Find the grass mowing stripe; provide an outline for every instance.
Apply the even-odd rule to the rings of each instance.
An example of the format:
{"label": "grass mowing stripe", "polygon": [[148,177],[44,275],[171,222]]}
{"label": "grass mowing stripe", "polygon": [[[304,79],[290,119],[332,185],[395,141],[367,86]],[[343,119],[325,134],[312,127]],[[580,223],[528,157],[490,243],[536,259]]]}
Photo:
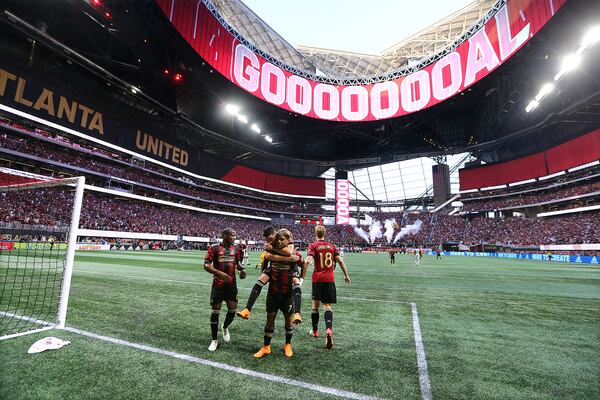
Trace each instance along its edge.
{"label": "grass mowing stripe", "polygon": [[412,310],[413,326],[415,341],[419,374],[419,379],[421,390],[422,400],[431,400],[432,396],[428,373],[427,364],[424,347],[422,340],[417,308],[415,303],[411,303]]}
{"label": "grass mowing stripe", "polygon": [[100,335],[70,327],[64,327],[65,330],[76,334],[104,341],[145,351],[172,357],[182,360],[212,367],[265,380],[303,388],[318,392],[345,398],[361,400],[380,400],[380,398],[365,395],[323,386],[286,378],[270,374],[262,373],[246,369],[199,358],[174,352],[164,350],[141,344],[134,343],[119,339]]}
{"label": "grass mowing stripe", "polygon": [[76,273],[92,274],[97,275],[104,275],[120,277],[138,279],[158,281],[168,282],[175,283],[179,283],[195,285],[211,286],[213,284],[209,283],[187,281],[175,280],[160,278],[154,278],[150,277],[138,276],[118,274],[99,272],[91,271],[82,271],[80,270]]}
{"label": "grass mowing stripe", "polygon": [[[102,272],[88,271],[83,271],[79,270],[77,273],[93,274],[114,276],[121,277],[139,279],[177,283],[189,284],[196,285],[211,286],[211,283],[207,283],[188,281],[175,280],[160,278],[155,278],[139,276],[128,275],[107,273]],[[368,298],[349,297],[343,296],[338,296],[338,298],[348,300],[375,302],[393,303],[395,304],[399,303],[404,304],[414,304],[406,301],[383,300]],[[248,287],[238,286],[238,290],[252,290],[252,288]]]}

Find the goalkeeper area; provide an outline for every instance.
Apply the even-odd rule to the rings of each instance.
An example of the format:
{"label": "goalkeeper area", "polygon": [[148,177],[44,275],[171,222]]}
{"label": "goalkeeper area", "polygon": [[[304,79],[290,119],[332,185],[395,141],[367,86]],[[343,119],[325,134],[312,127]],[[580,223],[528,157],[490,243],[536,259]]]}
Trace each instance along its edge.
{"label": "goalkeeper area", "polygon": [[[340,270],[336,271],[338,303],[333,306],[334,349],[326,351],[324,335],[317,339],[307,336],[310,325],[310,281],[303,283],[302,322],[294,331],[292,359],[283,356],[284,331],[282,315],[277,317],[271,355],[257,361],[252,354],[262,346],[265,319],[266,289],[259,298],[248,321],[236,318],[230,327],[231,343],[221,341],[216,353],[206,350],[210,342],[210,288],[212,276],[202,269],[205,252],[127,251],[76,252],[65,330],[41,332],[0,341],[0,399],[64,398],[91,399],[245,399],[252,398],[297,399],[369,398],[392,399],[600,399],[600,266],[594,265],[471,257],[447,256],[440,260],[426,255],[417,268],[411,255],[396,254],[396,263],[391,265],[387,254],[346,254],[345,258],[353,285],[344,285]],[[252,253],[247,279],[238,281],[238,310],[242,309],[258,276],[258,253]],[[70,346],[29,356],[26,351],[35,341],[48,335],[71,341]],[[10,268],[0,262],[0,276],[11,276]],[[320,329],[324,331],[323,314]]]}

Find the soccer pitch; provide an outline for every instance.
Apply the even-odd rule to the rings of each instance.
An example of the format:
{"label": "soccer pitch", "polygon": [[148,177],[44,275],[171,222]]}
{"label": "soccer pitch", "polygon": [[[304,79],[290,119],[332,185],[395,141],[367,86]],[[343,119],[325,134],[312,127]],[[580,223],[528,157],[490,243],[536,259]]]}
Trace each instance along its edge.
{"label": "soccer pitch", "polygon": [[[398,254],[392,266],[386,254],[347,254],[345,258],[353,284],[347,287],[337,273],[338,303],[333,307],[334,349],[325,350],[325,338],[310,338],[307,333],[310,326],[310,282],[303,283],[303,323],[296,327],[293,340],[294,356],[288,360],[283,354],[284,331],[282,314],[277,317],[271,355],[257,361],[252,355],[262,344],[266,288],[260,296],[248,321],[236,318],[230,328],[232,341],[223,343],[214,354],[206,350],[210,342],[209,303],[211,276],[202,269],[204,252],[79,252],[76,256],[67,321],[68,331],[53,330],[0,342],[0,399],[317,399],[342,398],[431,399],[600,399],[600,266],[455,256],[439,260],[426,255],[417,269],[411,256]],[[61,350],[28,355],[26,351],[35,340],[52,335],[72,342]],[[238,281],[241,310],[258,275],[258,253],[252,253],[248,279]],[[325,332],[322,312],[319,331]],[[219,321],[223,322],[226,308],[224,304]]]}

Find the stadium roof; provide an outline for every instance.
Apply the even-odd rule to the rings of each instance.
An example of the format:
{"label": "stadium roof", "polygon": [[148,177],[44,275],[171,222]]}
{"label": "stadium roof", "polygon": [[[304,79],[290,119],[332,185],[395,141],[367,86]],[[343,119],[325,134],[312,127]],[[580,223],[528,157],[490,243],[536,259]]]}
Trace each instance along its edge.
{"label": "stadium roof", "polygon": [[286,64],[311,73],[318,71],[321,75],[335,79],[347,79],[385,75],[413,61],[427,57],[444,49],[458,38],[470,27],[483,18],[488,11],[496,4],[497,0],[477,0],[449,16],[399,42],[377,55],[305,46],[295,48],[283,38],[240,0],[213,0],[214,5],[223,18],[255,46]]}

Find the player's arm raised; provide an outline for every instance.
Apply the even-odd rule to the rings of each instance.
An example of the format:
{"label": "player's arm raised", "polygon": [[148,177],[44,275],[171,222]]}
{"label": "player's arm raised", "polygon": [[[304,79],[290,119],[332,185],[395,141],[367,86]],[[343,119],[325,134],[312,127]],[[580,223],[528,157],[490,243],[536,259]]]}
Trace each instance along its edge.
{"label": "player's arm raised", "polygon": [[340,266],[344,274],[344,281],[348,284],[350,285],[351,283],[350,277],[349,277],[347,269],[344,261],[342,257],[338,255],[336,256],[336,260]]}

